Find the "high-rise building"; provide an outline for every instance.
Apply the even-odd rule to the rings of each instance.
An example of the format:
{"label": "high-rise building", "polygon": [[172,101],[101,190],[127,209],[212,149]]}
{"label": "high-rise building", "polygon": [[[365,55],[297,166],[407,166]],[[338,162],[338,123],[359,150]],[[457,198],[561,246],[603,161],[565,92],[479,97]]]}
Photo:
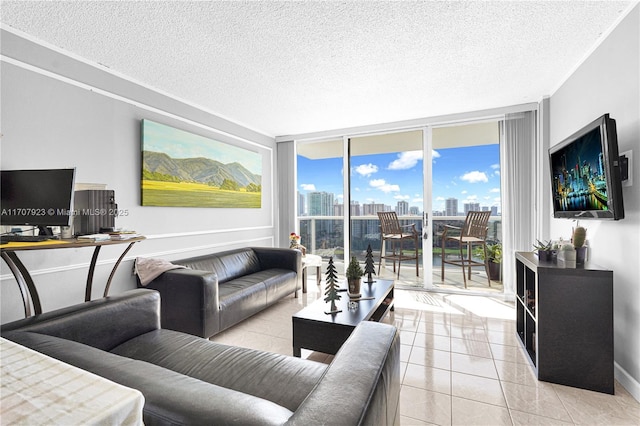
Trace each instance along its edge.
{"label": "high-rise building", "polygon": [[310,192],[307,197],[308,197],[308,212],[309,216],[331,216],[333,213],[334,197],[334,193],[328,193],[323,191],[321,192]]}
{"label": "high-rise building", "polygon": [[369,215],[373,216],[377,216],[377,212],[381,211],[382,212],[386,211],[390,211],[390,207],[383,204],[377,204],[372,202],[372,203],[362,205],[362,212],[365,216]]}
{"label": "high-rise building", "polygon": [[480,211],[480,204],[478,203],[464,203],[464,214],[467,215],[469,211]]}
{"label": "high-rise building", "polygon": [[343,204],[336,202],[333,207],[333,216],[338,216],[340,217],[344,215],[344,204]]}
{"label": "high-rise building", "polygon": [[297,194],[298,206],[298,216],[303,216],[305,215],[306,207],[306,202],[304,194],[301,194],[298,190]]}
{"label": "high-rise building", "polygon": [[360,205],[358,201],[351,200],[350,211],[350,215],[353,216],[361,216],[362,214],[362,210]]}
{"label": "high-rise building", "polygon": [[409,214],[412,215],[420,215],[420,208],[417,206],[411,206],[409,209]]}
{"label": "high-rise building", "polygon": [[399,216],[404,216],[408,215],[409,211],[409,206],[408,202],[404,201],[398,201],[397,203],[396,210],[396,214]]}
{"label": "high-rise building", "polygon": [[498,214],[498,210],[497,212],[498,207],[496,206],[491,206],[491,216],[497,216]]}
{"label": "high-rise building", "polygon": [[457,216],[458,214],[458,199],[452,197],[445,200],[445,215],[448,216]]}

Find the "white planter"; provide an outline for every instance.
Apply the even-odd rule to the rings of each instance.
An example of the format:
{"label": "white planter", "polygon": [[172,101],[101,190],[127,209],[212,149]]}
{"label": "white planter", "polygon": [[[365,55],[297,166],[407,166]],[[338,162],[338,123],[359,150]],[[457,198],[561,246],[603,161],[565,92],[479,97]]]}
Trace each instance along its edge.
{"label": "white planter", "polygon": [[575,262],[576,260],[576,253],[575,249],[573,250],[562,250],[558,251],[558,260],[567,261],[571,261]]}

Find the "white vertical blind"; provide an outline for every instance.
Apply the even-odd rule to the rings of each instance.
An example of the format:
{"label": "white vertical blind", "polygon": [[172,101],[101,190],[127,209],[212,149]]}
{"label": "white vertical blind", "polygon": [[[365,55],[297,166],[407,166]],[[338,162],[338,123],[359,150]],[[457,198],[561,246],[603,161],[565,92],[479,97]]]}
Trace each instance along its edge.
{"label": "white vertical blind", "polygon": [[276,247],[288,247],[289,242],[288,237],[291,232],[299,232],[296,221],[297,203],[296,176],[296,164],[295,141],[290,141],[277,144],[277,173],[275,173],[277,180],[277,199],[280,201],[277,203],[275,215],[277,219],[277,228],[275,234],[277,237],[275,244]]}
{"label": "white vertical blind", "polygon": [[530,251],[537,235],[535,213],[536,184],[538,180],[538,172],[535,166],[536,160],[537,139],[536,134],[536,111],[518,112],[506,115],[502,123],[500,148],[501,152],[502,194],[503,238],[503,280],[505,294],[515,294],[515,251]]}

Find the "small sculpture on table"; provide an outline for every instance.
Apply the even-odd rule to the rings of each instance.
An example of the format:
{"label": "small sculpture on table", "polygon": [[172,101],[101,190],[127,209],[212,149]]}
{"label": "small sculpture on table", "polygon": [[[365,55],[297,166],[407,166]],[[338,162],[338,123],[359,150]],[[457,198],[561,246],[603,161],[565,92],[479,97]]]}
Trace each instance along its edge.
{"label": "small sculpture on table", "polygon": [[373,258],[372,249],[370,243],[367,248],[365,259],[365,267],[364,272],[366,276],[367,274],[367,279],[364,283],[371,284],[375,282],[372,278],[372,274],[375,274],[375,262]]}
{"label": "small sculpture on table", "polygon": [[301,237],[294,232],[292,232],[289,237],[290,241],[290,249],[294,249],[299,250],[301,251],[303,256],[307,255],[306,254],[306,247],[300,244]]}
{"label": "small sculpture on table", "polygon": [[326,288],[324,302],[331,302],[330,310],[325,312],[325,314],[333,314],[343,311],[338,309],[335,303],[336,300],[342,299],[338,291],[339,286],[337,280],[337,272],[335,266],[333,262],[333,257],[330,257],[328,263],[326,275]]}

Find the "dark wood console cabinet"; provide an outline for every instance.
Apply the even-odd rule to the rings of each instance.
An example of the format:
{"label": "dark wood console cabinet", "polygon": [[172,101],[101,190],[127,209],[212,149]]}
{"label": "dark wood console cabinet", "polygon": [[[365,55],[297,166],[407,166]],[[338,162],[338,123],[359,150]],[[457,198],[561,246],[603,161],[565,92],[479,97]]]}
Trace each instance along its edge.
{"label": "dark wood console cabinet", "polygon": [[517,332],[519,340],[527,353],[538,379],[554,383],[612,394],[614,393],[613,324],[613,272],[588,262],[576,267],[565,267],[562,262],[539,262],[537,256],[530,252],[517,252],[516,257],[516,292]]}

